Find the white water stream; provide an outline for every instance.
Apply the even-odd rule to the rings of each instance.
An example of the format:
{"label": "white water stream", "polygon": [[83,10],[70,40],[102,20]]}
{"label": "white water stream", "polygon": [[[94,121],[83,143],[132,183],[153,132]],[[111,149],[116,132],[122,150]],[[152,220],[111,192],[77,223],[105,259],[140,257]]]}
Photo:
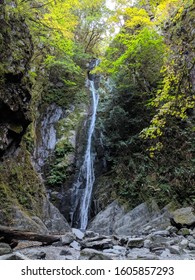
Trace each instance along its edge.
{"label": "white water stream", "polygon": [[[89,86],[92,96],[92,114],[90,122],[90,124],[88,132],[87,144],[83,162],[79,173],[78,178],[74,186],[75,190],[74,195],[76,196],[82,193],[80,200],[78,219],[79,223],[79,227],[81,230],[85,230],[87,226],[88,222],[89,211],[91,199],[92,194],[93,186],[95,179],[93,163],[94,161],[94,157],[92,153],[92,138],[95,126],[97,109],[98,105],[98,101],[99,97],[97,93],[95,87],[94,82],[93,80],[89,80]],[[80,192],[80,188],[83,184],[84,181],[86,183],[82,192]]]}

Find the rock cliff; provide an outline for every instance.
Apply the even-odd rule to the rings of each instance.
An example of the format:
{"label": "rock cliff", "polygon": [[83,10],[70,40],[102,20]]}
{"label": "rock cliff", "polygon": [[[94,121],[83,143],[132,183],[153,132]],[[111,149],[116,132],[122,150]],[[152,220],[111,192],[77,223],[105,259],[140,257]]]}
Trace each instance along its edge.
{"label": "rock cliff", "polygon": [[18,228],[40,232],[64,232],[70,229],[64,218],[54,206],[48,200],[45,187],[33,166],[32,158],[27,148],[23,137],[28,127],[32,120],[30,104],[32,92],[31,91],[32,85],[28,73],[34,50],[30,32],[27,24],[22,16],[14,16],[6,12],[4,3],[0,3],[0,104],[0,193],[0,223],[4,225],[12,225]]}

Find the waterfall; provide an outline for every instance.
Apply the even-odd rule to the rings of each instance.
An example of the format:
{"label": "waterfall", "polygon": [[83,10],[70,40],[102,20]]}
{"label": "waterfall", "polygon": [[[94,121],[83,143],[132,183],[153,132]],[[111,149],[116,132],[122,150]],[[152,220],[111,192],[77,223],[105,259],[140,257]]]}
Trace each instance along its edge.
{"label": "waterfall", "polygon": [[95,126],[96,119],[96,115],[99,97],[96,91],[94,81],[92,80],[88,80],[89,84],[90,91],[92,95],[92,114],[89,127],[87,139],[87,144],[86,148],[83,162],[81,166],[77,180],[73,187],[74,205],[72,213],[72,217],[78,210],[78,215],[77,219],[79,223],[79,227],[81,230],[85,230],[87,226],[88,222],[89,211],[93,186],[95,180],[94,167],[93,168],[94,157],[92,153],[92,138]]}

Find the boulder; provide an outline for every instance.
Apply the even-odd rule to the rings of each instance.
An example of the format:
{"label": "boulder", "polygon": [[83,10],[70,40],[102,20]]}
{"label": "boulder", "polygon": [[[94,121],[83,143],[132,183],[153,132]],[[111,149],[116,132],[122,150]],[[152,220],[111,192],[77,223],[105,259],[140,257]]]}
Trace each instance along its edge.
{"label": "boulder", "polygon": [[7,255],[0,256],[0,260],[31,260],[22,254],[18,252],[15,252],[11,254],[5,254]]}
{"label": "boulder", "polygon": [[44,214],[43,221],[50,233],[55,234],[63,234],[69,232],[71,232],[71,229],[68,223],[64,217],[55,206],[46,199],[45,199],[43,203],[43,212]]}
{"label": "boulder", "polygon": [[69,232],[67,233],[66,234],[61,236],[61,244],[62,246],[67,245],[68,245],[74,241],[76,237],[75,236],[73,233]]}
{"label": "boulder", "polygon": [[35,260],[44,260],[46,256],[46,253],[44,251],[41,251],[36,253],[31,257]]}
{"label": "boulder", "polygon": [[140,248],[144,246],[144,239],[142,238],[129,238],[128,240],[127,247],[132,248]]}
{"label": "boulder", "polygon": [[60,255],[62,255],[69,256],[67,255],[71,256],[72,255],[70,251],[65,249],[63,249],[60,253]]}
{"label": "boulder", "polygon": [[88,229],[85,233],[84,239],[85,238],[92,238],[100,236],[98,235],[100,234],[93,231],[88,231]]}
{"label": "boulder", "polygon": [[85,234],[80,230],[75,228],[72,228],[72,231],[75,236],[80,240],[82,240],[83,239]]}
{"label": "boulder", "polygon": [[0,243],[0,256],[7,254],[10,254],[12,251],[11,247],[7,244],[5,243]]}
{"label": "boulder", "polygon": [[81,247],[79,243],[77,241],[73,241],[70,245],[70,247],[71,247],[76,250],[80,251]]}
{"label": "boulder", "polygon": [[191,243],[191,241],[188,245],[189,250],[191,250],[195,251],[195,243]]}
{"label": "boulder", "polygon": [[112,260],[112,258],[108,255],[110,254],[105,254],[99,251],[93,249],[85,248],[87,249],[83,249],[80,254],[80,258],[78,259],[83,260]]}
{"label": "boulder", "polygon": [[123,208],[116,202],[111,203],[105,210],[100,212],[89,225],[89,230],[97,232],[101,234],[105,234],[109,235],[112,234],[124,236],[127,236],[147,234],[154,230],[165,230],[170,225],[170,214],[165,210],[162,214],[154,200],[150,203],[143,203],[138,206],[129,212],[125,212]]}
{"label": "boulder", "polygon": [[182,235],[185,236],[190,235],[190,230],[187,228],[181,228],[177,233],[178,235]]}
{"label": "boulder", "polygon": [[81,245],[82,248],[89,248],[99,250],[109,249],[113,247],[113,244],[112,239],[108,238],[106,239],[93,241],[87,240],[82,242]]}
{"label": "boulder", "polygon": [[48,234],[48,229],[40,219],[40,218],[33,216],[34,217],[29,217],[29,215],[28,215],[17,206],[13,206],[12,210],[14,214],[13,213],[12,222],[12,227],[13,227],[19,230],[29,231],[38,233],[43,234]]}
{"label": "boulder", "polygon": [[175,224],[178,228],[185,227],[194,227],[195,225],[195,218],[194,209],[191,207],[185,207],[187,208],[182,208],[175,210],[172,214],[172,222],[174,226]]}
{"label": "boulder", "polygon": [[123,208],[115,201],[108,205],[106,209],[98,213],[94,219],[89,225],[88,230],[102,234],[109,235],[113,234],[113,233],[115,230],[115,222],[121,219],[124,215],[125,213]]}
{"label": "boulder", "polygon": [[175,254],[180,255],[182,251],[183,250],[179,247],[181,246],[174,245],[172,246],[170,246],[169,249],[171,254]]}

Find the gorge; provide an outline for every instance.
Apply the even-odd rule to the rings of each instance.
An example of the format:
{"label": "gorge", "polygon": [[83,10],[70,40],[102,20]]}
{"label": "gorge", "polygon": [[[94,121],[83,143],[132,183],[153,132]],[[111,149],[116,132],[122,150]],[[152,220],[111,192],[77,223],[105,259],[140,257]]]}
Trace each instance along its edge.
{"label": "gorge", "polygon": [[[195,213],[195,168],[194,164],[195,146],[195,115],[194,111],[195,71],[195,8],[194,1],[181,0],[137,1],[132,5],[127,1],[115,1],[115,10],[107,8],[105,0],[90,1],[86,0],[71,2],[71,0],[49,1],[44,0],[22,1],[18,0],[8,1],[0,1],[0,226],[20,231],[47,236],[60,235],[59,243],[46,246],[45,259],[89,259],[93,258],[126,259],[195,259]],[[6,251],[10,254],[20,253],[31,259],[38,259],[42,250],[41,244],[35,244],[33,250],[29,249],[27,241],[19,240],[18,247],[10,248],[12,242],[1,233],[0,240],[0,253]],[[59,255],[65,248],[69,253]]]}

